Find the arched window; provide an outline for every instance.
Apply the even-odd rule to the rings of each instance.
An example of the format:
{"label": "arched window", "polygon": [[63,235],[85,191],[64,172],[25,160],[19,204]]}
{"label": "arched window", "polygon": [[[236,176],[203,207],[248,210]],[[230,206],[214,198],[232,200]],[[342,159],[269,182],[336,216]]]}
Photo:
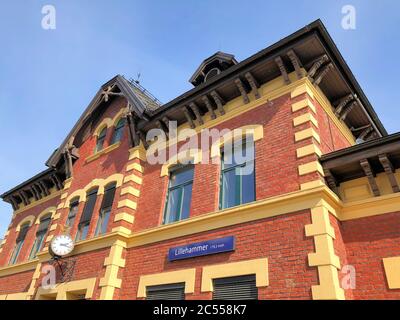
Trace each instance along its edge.
{"label": "arched window", "polygon": [[77,214],[79,203],[79,198],[73,198],[75,199],[71,200],[69,208],[69,212],[68,217],[66,222],[66,226],[72,228]]}
{"label": "arched window", "polygon": [[23,225],[22,225],[20,229],[19,233],[16,240],[16,244],[15,246],[9,262],[9,265],[12,265],[16,263],[21,250],[23,246],[26,235],[30,227],[30,225],[31,224],[27,223]]}
{"label": "arched window", "polygon": [[103,128],[100,133],[98,137],[97,136],[96,150],[94,151],[98,152],[102,150],[104,145],[105,137],[106,139],[107,128]]}
{"label": "arched window", "polygon": [[102,202],[98,220],[95,233],[95,236],[101,235],[106,233],[109,220],[114,199],[115,191],[116,187],[116,183],[113,183],[105,187],[105,191]]}
{"label": "arched window", "polygon": [[123,130],[126,122],[125,118],[121,118],[118,122],[116,126],[115,127],[112,139],[111,144],[114,144],[122,140]]}
{"label": "arched window", "polygon": [[98,189],[97,188],[88,192],[87,194],[85,206],[80,219],[78,227],[78,231],[76,237],[76,241],[83,240],[85,240],[88,234],[90,223],[92,216],[94,208],[96,202]]}
{"label": "arched window", "polygon": [[37,253],[41,250],[44,240],[48,230],[48,228],[51,222],[51,214],[45,216],[40,219],[40,223],[37,231],[35,241],[31,250],[29,257],[30,260],[35,258]]}

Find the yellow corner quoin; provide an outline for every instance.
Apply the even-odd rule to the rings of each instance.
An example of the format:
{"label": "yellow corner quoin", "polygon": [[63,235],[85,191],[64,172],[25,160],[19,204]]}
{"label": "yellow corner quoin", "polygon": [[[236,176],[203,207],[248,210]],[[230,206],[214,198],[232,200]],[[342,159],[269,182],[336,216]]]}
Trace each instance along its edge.
{"label": "yellow corner quoin", "polygon": [[92,299],[94,291],[96,282],[96,278],[88,278],[90,279],[79,280],[57,284],[51,288],[47,288],[39,287],[37,291],[35,299],[38,300],[66,300],[71,299],[75,295],[84,295],[86,299]]}
{"label": "yellow corner quoin", "polygon": [[131,181],[136,183],[137,184],[141,185],[142,183],[142,178],[141,178],[134,174],[132,174],[125,176],[125,177],[123,181],[125,183],[129,182]]}
{"label": "yellow corner quoin", "polygon": [[130,214],[126,213],[119,213],[115,215],[114,222],[123,221],[127,222],[132,224],[134,221],[134,216]]}
{"label": "yellow corner quoin", "polygon": [[146,287],[150,286],[159,285],[170,284],[184,282],[185,284],[185,293],[189,294],[194,292],[195,284],[196,273],[196,269],[185,269],[176,271],[153,274],[141,276],[139,282],[137,296],[139,298],[146,298]]}
{"label": "yellow corner quoin", "polygon": [[299,175],[303,175],[314,172],[319,172],[322,176],[323,174],[323,170],[322,165],[318,162],[320,161],[314,161],[309,163],[301,165],[298,167]]}
{"label": "yellow corner quoin", "polygon": [[207,266],[203,267],[202,275],[201,290],[203,292],[213,292],[213,279],[223,278],[228,277],[236,276],[249,275],[256,274],[256,287],[264,287],[269,285],[268,266],[268,258],[262,258],[260,259],[248,260],[223,264]]}
{"label": "yellow corner quoin", "polygon": [[309,122],[313,123],[316,127],[318,127],[318,123],[314,116],[310,113],[305,113],[307,114],[304,114],[294,118],[293,120],[293,124],[294,126],[298,126],[305,123]]}
{"label": "yellow corner quoin", "polygon": [[318,133],[313,129],[315,128],[307,128],[309,129],[302,130],[295,133],[295,140],[296,142],[301,141],[308,138],[313,138],[319,143],[321,142],[320,137]]}
{"label": "yellow corner quoin", "polygon": [[136,170],[137,171],[141,173],[143,173],[144,169],[143,170],[143,166],[142,166],[138,163],[134,163],[127,165],[126,171]]}
{"label": "yellow corner quoin", "polygon": [[132,148],[129,151],[129,160],[139,159],[143,161],[146,161],[146,150],[141,142],[139,146]]}
{"label": "yellow corner quoin", "polygon": [[387,281],[389,289],[400,289],[400,256],[396,257],[393,257],[383,258],[383,263],[385,271]]}
{"label": "yellow corner quoin", "polygon": [[137,189],[131,186],[127,186],[129,187],[125,187],[121,189],[121,193],[119,194],[123,195],[127,194],[135,196],[135,197],[139,197],[140,193],[141,192]]}
{"label": "yellow corner quoin", "polygon": [[307,98],[305,99],[292,104],[292,112],[296,112],[297,111],[308,107],[315,113],[316,113],[316,109],[313,103]]}
{"label": "yellow corner quoin", "polygon": [[127,199],[123,200],[122,200],[118,202],[117,208],[122,208],[126,207],[131,209],[136,210],[137,206],[137,203],[134,201]]}
{"label": "yellow corner quoin", "polygon": [[122,280],[118,276],[119,269],[125,267],[125,259],[122,258],[123,252],[126,248],[126,242],[119,240],[113,244],[110,250],[109,256],[104,260],[104,266],[106,266],[106,271],[104,277],[100,279],[99,286],[102,287],[100,297],[101,300],[112,300],[116,288],[121,288]]}
{"label": "yellow corner quoin", "polygon": [[324,206],[319,206],[311,209],[311,214],[312,224],[305,226],[305,233],[307,237],[313,236],[315,245],[315,253],[308,253],[308,262],[310,267],[318,267],[319,285],[312,286],[312,296],[314,300],[341,300],[345,299],[344,292],[339,283],[338,269],[340,269],[340,262],[339,258],[335,253],[333,242],[335,238],[335,233],[333,228],[330,224],[329,215],[329,210]]}
{"label": "yellow corner quoin", "polygon": [[303,82],[302,84],[298,86],[293,90],[291,92],[291,98],[294,98],[302,94],[303,94],[307,93],[313,100],[314,98],[314,94],[312,90],[311,91],[312,84],[310,88],[310,86],[307,82]]}
{"label": "yellow corner quoin", "polygon": [[296,150],[297,158],[301,158],[310,155],[315,154],[320,157],[322,154],[321,149],[320,151],[319,147],[314,144],[312,144],[299,148]]}

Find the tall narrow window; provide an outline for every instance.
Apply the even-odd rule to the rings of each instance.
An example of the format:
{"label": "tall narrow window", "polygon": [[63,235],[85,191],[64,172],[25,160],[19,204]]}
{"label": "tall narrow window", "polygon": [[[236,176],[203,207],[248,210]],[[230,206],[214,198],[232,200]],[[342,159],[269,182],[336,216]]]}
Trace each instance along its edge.
{"label": "tall narrow window", "polygon": [[71,228],[73,227],[75,219],[77,214],[79,203],[79,199],[76,199],[72,201],[71,202],[68,217],[67,216],[66,226],[70,227]]}
{"label": "tall narrow window", "polygon": [[169,186],[168,190],[166,206],[165,207],[164,224],[166,224],[188,218],[190,213],[191,200],[192,194],[192,186],[193,182],[194,166],[190,164],[183,167],[180,167],[174,170],[170,174]]}
{"label": "tall narrow window", "polygon": [[93,212],[97,197],[97,189],[93,189],[95,190],[90,191],[87,195],[86,203],[78,226],[78,231],[76,237],[76,241],[78,241],[86,239],[88,232]]}
{"label": "tall narrow window", "polygon": [[255,200],[255,176],[254,172],[255,168],[254,163],[254,142],[250,139],[245,139],[235,144],[229,149],[225,147],[222,151],[222,157],[220,197],[220,209],[227,208],[250,202]]}
{"label": "tall narrow window", "polygon": [[35,258],[37,253],[41,250],[44,240],[45,237],[47,233],[48,228],[51,222],[51,215],[47,215],[40,220],[40,222],[36,235],[35,241],[31,250],[29,257],[30,260]]}
{"label": "tall narrow window", "polygon": [[105,137],[106,139],[107,128],[103,128],[105,129],[102,129],[98,137],[97,136],[96,150],[94,151],[98,152],[102,150],[104,145]]}
{"label": "tall narrow window", "polygon": [[116,185],[114,184],[107,186],[105,190],[105,193],[103,198],[101,207],[99,217],[96,228],[95,235],[100,235],[106,233],[111,211],[114,198]]}
{"label": "tall narrow window", "polygon": [[10,265],[15,264],[17,261],[19,255],[24,243],[25,238],[30,226],[29,224],[24,224],[26,225],[21,226],[19,233],[16,240],[16,244],[15,246],[9,262]]}
{"label": "tall narrow window", "polygon": [[122,140],[123,131],[125,124],[125,118],[123,118],[119,120],[114,130],[113,136],[112,138],[112,142],[110,143],[114,144]]}

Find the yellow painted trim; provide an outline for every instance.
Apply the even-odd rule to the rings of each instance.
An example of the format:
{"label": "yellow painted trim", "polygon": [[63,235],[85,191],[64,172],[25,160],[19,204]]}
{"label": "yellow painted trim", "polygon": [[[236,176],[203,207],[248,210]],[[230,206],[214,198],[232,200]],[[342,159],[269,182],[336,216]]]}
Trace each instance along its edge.
{"label": "yellow painted trim", "polygon": [[72,183],[73,178],[71,178],[73,177],[69,178],[64,181],[64,190],[70,188],[70,187]]}
{"label": "yellow painted trim", "polygon": [[41,268],[42,264],[40,263],[39,262],[36,266],[36,268],[32,276],[32,278],[30,286],[27,293],[27,300],[31,300],[33,296],[35,291],[35,287],[37,279],[39,279],[41,274]]}
{"label": "yellow painted trim", "polygon": [[321,149],[320,151],[319,147],[314,144],[310,144],[310,145],[305,146],[297,149],[296,152],[297,158],[301,158],[310,155],[315,154],[319,156],[319,158],[322,154]]}
{"label": "yellow painted trim", "polygon": [[220,157],[220,153],[222,146],[226,143],[230,143],[241,137],[245,137],[247,135],[252,135],[254,142],[261,140],[264,136],[264,129],[262,125],[257,124],[255,125],[248,125],[237,128],[234,129],[225,134],[212,144],[211,149],[211,157]]}
{"label": "yellow painted trim", "polygon": [[123,221],[127,222],[132,224],[134,221],[134,216],[130,214],[123,212],[121,213],[116,214],[115,219],[114,217],[114,222]]}
{"label": "yellow painted trim", "polygon": [[121,142],[117,142],[113,144],[86,158],[85,161],[87,163],[91,162],[97,159],[103,155],[109,153],[114,150],[120,146]]}
{"label": "yellow painted trim", "polygon": [[64,193],[62,193],[60,197],[61,200],[66,198],[68,195],[68,193],[66,192]]}
{"label": "yellow painted trim", "polygon": [[294,126],[298,126],[305,123],[309,122],[313,123],[317,128],[318,126],[318,122],[315,118],[311,113],[307,113],[302,115],[301,115],[294,118],[293,120],[293,124]]}
{"label": "yellow painted trim", "polygon": [[117,173],[113,174],[108,177],[104,179],[98,178],[100,179],[95,179],[93,180],[82,189],[77,190],[72,193],[68,197],[65,201],[64,209],[65,208],[69,208],[71,200],[78,198],[80,203],[81,202],[85,202],[86,200],[86,196],[87,192],[94,188],[98,187],[98,191],[97,194],[99,195],[104,194],[104,191],[105,187],[111,183],[116,183],[116,188],[120,187],[122,185],[123,181],[123,174]]}
{"label": "yellow painted trim", "polygon": [[137,158],[143,161],[146,161],[146,151],[142,143],[140,143],[140,145],[136,147],[130,149],[129,152],[129,160],[137,159]]}
{"label": "yellow painted trim", "polygon": [[51,214],[52,219],[53,218],[55,214],[57,209],[54,206],[52,207],[47,208],[40,213],[37,217],[35,223],[36,224],[40,224],[40,220],[43,219],[41,218],[48,214]]}
{"label": "yellow painted trim", "polygon": [[305,99],[292,104],[292,112],[295,112],[304,108],[305,108],[309,107],[316,115],[316,108],[312,102],[312,101],[307,98]]}
{"label": "yellow painted trim", "polygon": [[113,227],[112,232],[116,232],[121,233],[126,235],[130,235],[131,234],[131,230],[127,228],[120,226],[114,228]]}
{"label": "yellow painted trim", "polygon": [[146,298],[146,287],[150,286],[159,285],[178,283],[185,282],[185,293],[187,294],[194,293],[195,281],[196,273],[196,269],[186,269],[175,271],[146,275],[140,277],[137,294],[138,298]]}
{"label": "yellow painted trim", "polygon": [[93,296],[94,291],[96,282],[96,277],[92,278],[80,280],[56,284],[54,288],[46,289],[39,287],[35,298],[36,300],[40,300],[48,296],[54,296],[58,300],[67,300],[68,294],[79,293],[85,293],[85,298],[90,300]]}
{"label": "yellow painted trim", "polygon": [[343,204],[340,217],[342,221],[362,218],[389,213],[395,212],[399,212],[400,204],[400,193],[391,194],[358,201],[349,202]]}
{"label": "yellow painted trim", "polygon": [[396,257],[392,257],[384,258],[383,259],[384,268],[388,285],[389,289],[400,289],[400,256]]}
{"label": "yellow painted trim", "polygon": [[121,288],[122,280],[118,276],[119,268],[125,267],[125,259],[121,258],[126,247],[126,243],[124,241],[118,240],[113,245],[110,250],[109,256],[104,260],[104,266],[106,266],[106,271],[104,277],[100,279],[99,286],[102,287],[101,291],[100,300],[112,300],[114,294],[115,288]]}
{"label": "yellow painted trim", "polygon": [[14,212],[15,215],[20,214],[20,213],[32,208],[33,208],[36,206],[41,204],[54,198],[60,196],[63,191],[61,190],[56,192],[50,194],[50,195],[39,200],[33,202],[26,206],[20,205],[20,208]]}
{"label": "yellow painted trim", "polygon": [[329,216],[329,210],[323,205],[311,208],[311,214],[312,224],[305,226],[305,232],[307,237],[314,236],[315,252],[308,254],[308,263],[310,267],[318,267],[319,285],[312,286],[312,296],[314,300],[325,300],[338,299],[343,300],[345,299],[344,292],[339,283],[338,269],[340,269],[340,262],[339,258],[335,253],[333,242],[335,238],[335,233],[333,228],[330,223]]}
{"label": "yellow painted trim", "polygon": [[123,182],[124,183],[126,183],[132,181],[136,183],[137,184],[141,185],[142,183],[142,178],[141,178],[134,174],[130,174],[130,175],[125,176]]}
{"label": "yellow painted trim", "polygon": [[[302,83],[302,84],[294,88],[295,89],[291,91],[291,98],[294,98],[302,94],[307,93],[313,100],[314,98],[314,94],[309,85],[307,85],[307,83]],[[301,82],[305,82],[303,81],[307,78],[302,78],[305,79]]]}
{"label": "yellow painted trim", "polygon": [[24,292],[20,293],[15,293],[4,295],[6,296],[4,300],[27,300],[28,293],[27,292]]}
{"label": "yellow painted trim", "polygon": [[301,165],[298,166],[299,175],[305,175],[314,172],[319,172],[322,176],[324,175],[322,166],[319,161],[315,161]]}
{"label": "yellow painted trim", "polygon": [[52,224],[49,229],[49,231],[53,231],[56,230],[57,226],[57,224]]}
{"label": "yellow painted trim", "polygon": [[49,235],[45,240],[45,242],[49,242],[53,239],[54,235]]}
{"label": "yellow painted trim", "polygon": [[308,138],[313,138],[320,143],[321,142],[319,134],[313,129],[315,128],[307,128],[309,129],[302,130],[295,133],[295,140],[296,142],[301,141]]}
{"label": "yellow painted trim", "polygon": [[136,210],[137,206],[137,203],[134,201],[127,199],[123,200],[122,200],[118,202],[117,208],[121,208],[126,207],[131,209]]}
{"label": "yellow painted trim", "polygon": [[144,169],[140,164],[135,162],[136,163],[129,164],[126,169],[126,171],[136,170],[137,171],[141,173],[143,173]]}
{"label": "yellow painted trim", "polygon": [[18,273],[26,272],[35,269],[37,262],[38,264],[38,259],[34,259],[32,260],[31,260],[5,267],[1,268],[0,269],[0,277],[2,277]]}
{"label": "yellow painted trim", "polygon": [[256,274],[256,287],[264,287],[269,285],[268,262],[268,258],[262,258],[260,259],[249,260],[216,265],[207,266],[203,267],[202,275],[201,290],[203,292],[213,292],[213,279],[237,276]]}
{"label": "yellow painted trim", "polygon": [[19,222],[15,230],[17,232],[19,232],[22,226],[23,225],[27,223],[29,223],[29,227],[31,227],[33,224],[36,218],[34,217],[36,216],[30,215],[26,217]]}
{"label": "yellow painted trim", "polygon": [[173,156],[162,166],[160,175],[161,177],[169,175],[169,171],[171,167],[175,165],[180,163],[184,164],[189,162],[191,159],[195,165],[202,161],[202,151],[199,149],[187,149]]}
{"label": "yellow painted trim", "polygon": [[93,135],[96,137],[98,137],[102,129],[103,130],[104,128],[108,128],[107,129],[113,126],[115,127],[117,123],[123,115],[127,108],[126,107],[122,107],[113,118],[108,117],[104,118],[94,131]]}
{"label": "yellow painted trim", "polygon": [[121,189],[121,193],[119,194],[123,195],[128,194],[138,197],[139,197],[140,193],[141,192],[137,189],[131,186],[127,186],[129,187],[125,187]]}
{"label": "yellow painted trim", "polygon": [[315,180],[305,183],[301,184],[300,187],[301,190],[305,190],[312,189],[318,187],[326,185],[320,180]]}
{"label": "yellow painted trim", "polygon": [[61,214],[62,213],[57,212],[59,213],[54,214],[53,219],[54,220],[58,220],[60,218]]}

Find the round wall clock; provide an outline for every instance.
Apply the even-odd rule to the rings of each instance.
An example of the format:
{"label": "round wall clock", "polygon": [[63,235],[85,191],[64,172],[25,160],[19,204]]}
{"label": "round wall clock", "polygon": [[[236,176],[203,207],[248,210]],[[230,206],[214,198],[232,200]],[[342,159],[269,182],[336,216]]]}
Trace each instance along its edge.
{"label": "round wall clock", "polygon": [[74,242],[70,236],[65,234],[61,234],[63,235],[58,235],[53,238],[50,244],[50,253],[57,256],[62,257],[72,252],[74,248]]}

